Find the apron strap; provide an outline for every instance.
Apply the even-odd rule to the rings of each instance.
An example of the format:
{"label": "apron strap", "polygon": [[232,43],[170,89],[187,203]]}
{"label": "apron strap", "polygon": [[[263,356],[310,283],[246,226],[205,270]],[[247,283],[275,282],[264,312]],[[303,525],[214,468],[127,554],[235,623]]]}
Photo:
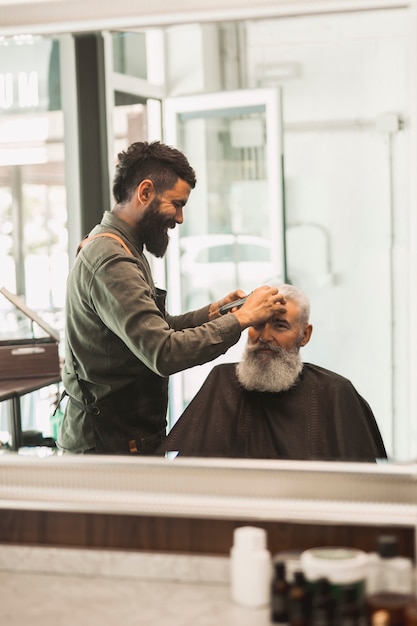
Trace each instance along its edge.
{"label": "apron strap", "polygon": [[120,244],[129,255],[133,255],[126,244],[122,239],[122,238],[115,234],[111,233],[100,233],[94,235],[85,237],[80,243],[77,250],[76,255],[77,256],[83,247],[92,240],[101,237],[108,237],[113,239],[119,242]]}

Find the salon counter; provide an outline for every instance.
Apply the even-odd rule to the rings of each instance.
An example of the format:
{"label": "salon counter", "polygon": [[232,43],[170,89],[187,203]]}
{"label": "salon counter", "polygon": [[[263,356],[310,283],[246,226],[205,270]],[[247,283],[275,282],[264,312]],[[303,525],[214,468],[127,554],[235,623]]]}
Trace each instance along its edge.
{"label": "salon counter", "polygon": [[168,624],[172,626],[217,626],[222,623],[231,626],[263,626],[269,624],[269,609],[248,609],[235,605],[230,601],[228,578],[228,558],[143,554],[111,551],[70,550],[13,546],[0,546],[0,587],[3,591],[0,606],[0,623],[14,625],[29,623],[33,626],[47,626],[55,624],[65,626],[98,624],[105,626],[120,624],[124,626],[156,626]]}
{"label": "salon counter", "polygon": [[377,535],[387,533],[398,535],[400,555],[414,559],[417,512],[417,465],[390,465],[215,459],[111,458],[70,455],[36,458],[7,454],[0,457],[0,582],[1,586],[0,623],[22,625],[85,625],[202,626],[218,625],[265,626],[270,623],[268,609],[254,610],[236,606],[230,599],[229,574],[229,556],[235,528],[244,525],[255,525],[266,529],[270,554],[325,545],[354,547],[367,551],[375,550]]}

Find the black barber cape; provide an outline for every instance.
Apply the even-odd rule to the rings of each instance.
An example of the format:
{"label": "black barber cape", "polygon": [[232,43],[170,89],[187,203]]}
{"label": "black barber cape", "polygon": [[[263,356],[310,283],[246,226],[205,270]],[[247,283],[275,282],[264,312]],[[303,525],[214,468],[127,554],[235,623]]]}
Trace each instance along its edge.
{"label": "black barber cape", "polygon": [[231,363],[215,366],[199,391],[176,423],[159,449],[159,454],[174,450],[185,456],[317,460],[374,461],[378,458],[386,458],[386,451],[376,421],[368,403],[359,395],[349,380],[337,374],[312,364],[304,363],[302,372],[294,387],[287,391],[277,393],[245,391],[236,377],[236,364]]}

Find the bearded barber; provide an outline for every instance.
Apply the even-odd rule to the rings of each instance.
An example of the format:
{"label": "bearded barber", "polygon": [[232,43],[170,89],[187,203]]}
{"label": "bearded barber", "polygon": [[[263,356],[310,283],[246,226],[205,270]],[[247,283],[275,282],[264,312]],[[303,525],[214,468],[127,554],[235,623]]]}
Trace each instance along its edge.
{"label": "bearded barber", "polygon": [[119,154],[113,186],[114,206],[82,242],[68,278],[66,301],[66,350],[63,381],[68,400],[58,438],[58,447],[66,453],[153,454],[165,437],[168,396],[168,377],[172,374],[213,360],[237,343],[244,328],[264,322],[283,307],[284,300],[275,287],[263,286],[255,289],[241,308],[223,316],[219,312],[219,307],[245,295],[238,290],[198,310],[172,317],[165,309],[165,292],[155,287],[144,249],[157,257],[164,257],[169,241],[168,230],[182,224],[184,207],[196,182],[195,173],[184,154],[178,150],[159,142],[137,142]]}

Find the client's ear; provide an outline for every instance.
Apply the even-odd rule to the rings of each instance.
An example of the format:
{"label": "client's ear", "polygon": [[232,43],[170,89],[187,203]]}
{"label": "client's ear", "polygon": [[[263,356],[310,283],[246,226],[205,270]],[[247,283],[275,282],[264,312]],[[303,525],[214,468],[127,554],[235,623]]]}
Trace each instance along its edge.
{"label": "client's ear", "polygon": [[307,324],[304,330],[302,340],[301,338],[300,347],[301,347],[305,346],[309,341],[311,337],[312,333],[313,327],[311,324]]}

